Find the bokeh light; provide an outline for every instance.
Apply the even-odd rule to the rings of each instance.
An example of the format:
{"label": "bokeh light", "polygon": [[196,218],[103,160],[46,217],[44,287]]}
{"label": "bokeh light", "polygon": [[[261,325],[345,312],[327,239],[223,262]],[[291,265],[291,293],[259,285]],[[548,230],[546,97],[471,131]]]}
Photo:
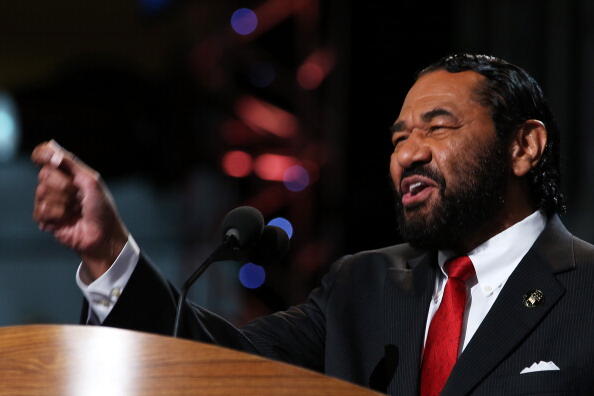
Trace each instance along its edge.
{"label": "bokeh light", "polygon": [[222,167],[225,173],[230,176],[239,178],[248,176],[252,170],[252,157],[248,154],[242,151],[236,150],[225,153],[222,159]]}
{"label": "bokeh light", "polygon": [[333,53],[326,49],[318,49],[311,54],[299,67],[297,71],[297,82],[303,89],[312,90],[318,88],[327,77],[333,68],[335,62]]}
{"label": "bokeh light", "polygon": [[0,162],[7,162],[13,159],[17,153],[21,136],[20,135],[21,133],[18,120],[16,106],[16,105],[9,94],[0,92]]}
{"label": "bokeh light", "polygon": [[296,116],[270,103],[251,96],[243,96],[236,102],[235,109],[237,116],[247,125],[251,128],[258,131],[265,131],[283,138],[289,138],[295,135],[298,130],[298,121]]}
{"label": "bokeh light", "polygon": [[245,287],[249,289],[255,289],[261,286],[264,282],[266,278],[266,273],[263,267],[253,263],[247,263],[242,265],[239,271],[239,279],[241,284]]}
{"label": "bokeh light", "polygon": [[297,73],[297,81],[301,87],[307,90],[312,90],[317,88],[322,82],[325,76],[324,70],[317,64],[313,63],[307,63],[300,66]]}
{"label": "bokeh light", "polygon": [[293,234],[293,227],[291,222],[285,218],[281,217],[276,217],[268,222],[268,225],[275,226],[281,228],[287,235],[289,239],[291,239]]}
{"label": "bokeh light", "polygon": [[254,170],[257,176],[264,180],[275,181],[284,181],[286,176],[285,176],[288,169],[294,166],[299,162],[293,157],[274,154],[261,154],[255,161],[254,166]]}
{"label": "bokeh light", "polygon": [[302,191],[309,185],[310,181],[309,174],[305,168],[299,165],[294,166],[290,167],[285,171],[283,178],[283,182],[286,188],[291,191],[296,192]]}
{"label": "bokeh light", "polygon": [[233,13],[231,17],[231,26],[233,30],[237,33],[241,35],[247,35],[251,33],[256,29],[258,24],[258,20],[257,16],[253,10],[246,8],[240,8]]}
{"label": "bokeh light", "polygon": [[165,9],[169,4],[171,0],[138,0],[140,6],[145,13],[150,14],[156,14]]}

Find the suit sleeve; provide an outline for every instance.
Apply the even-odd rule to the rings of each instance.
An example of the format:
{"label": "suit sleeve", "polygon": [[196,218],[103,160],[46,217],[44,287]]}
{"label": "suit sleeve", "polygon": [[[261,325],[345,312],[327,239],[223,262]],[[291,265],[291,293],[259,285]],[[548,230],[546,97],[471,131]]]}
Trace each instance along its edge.
{"label": "suit sleeve", "polygon": [[[141,254],[138,264],[117,302],[110,313],[102,324],[106,326],[136,330],[165,335],[172,335],[175,317],[178,292],[160,273],[155,267],[145,256]],[[249,352],[255,352],[254,348],[246,337],[242,335],[240,331],[222,318],[204,309],[186,303],[182,312],[181,328],[179,333],[180,337],[219,345]]]}
{"label": "suit sleeve", "polygon": [[[314,290],[303,304],[291,307],[287,310],[257,319],[241,329],[237,328],[221,317],[198,306],[186,303],[183,309],[180,337],[187,338],[253,353],[320,371],[324,369],[325,317],[326,306],[337,273],[342,261],[335,263],[329,274],[324,277],[320,287]],[[102,325],[168,335],[172,334],[178,294],[174,287],[164,278],[142,253],[139,262],[116,304]]]}
{"label": "suit sleeve", "polygon": [[324,361],[326,338],[326,323],[327,317],[326,312],[333,288],[342,266],[350,255],[333,264],[330,270],[323,278],[319,287],[313,290],[304,303],[288,308],[290,309],[256,319],[242,328],[243,332],[251,341],[261,355],[322,372],[324,371]]}

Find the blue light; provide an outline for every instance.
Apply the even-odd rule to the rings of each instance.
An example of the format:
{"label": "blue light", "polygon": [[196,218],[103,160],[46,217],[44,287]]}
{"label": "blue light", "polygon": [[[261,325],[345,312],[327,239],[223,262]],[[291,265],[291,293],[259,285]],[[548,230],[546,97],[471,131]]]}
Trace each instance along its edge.
{"label": "blue light", "polygon": [[275,226],[281,228],[287,235],[289,239],[292,237],[293,233],[293,227],[290,221],[282,217],[278,217],[273,219],[268,222],[268,225]]}
{"label": "blue light", "polygon": [[257,16],[254,11],[247,8],[240,8],[233,13],[231,17],[231,26],[235,32],[241,35],[247,35],[251,33],[256,29],[258,24],[258,20]]}
{"label": "blue light", "polygon": [[163,10],[169,5],[170,1],[171,0],[138,0],[140,5],[145,12],[149,14],[155,14]]}
{"label": "blue light", "polygon": [[310,181],[309,174],[305,168],[299,165],[296,165],[291,167],[286,170],[283,178],[283,182],[286,188],[291,191],[296,192],[302,191],[309,185]]}
{"label": "blue light", "polygon": [[240,268],[239,273],[239,279],[242,285],[247,288],[251,289],[255,289],[261,286],[264,282],[266,278],[266,273],[263,267],[252,263],[246,263]]}
{"label": "blue light", "polygon": [[21,133],[17,116],[16,104],[8,94],[0,92],[0,162],[7,162],[14,158],[18,150],[20,139],[20,133]]}

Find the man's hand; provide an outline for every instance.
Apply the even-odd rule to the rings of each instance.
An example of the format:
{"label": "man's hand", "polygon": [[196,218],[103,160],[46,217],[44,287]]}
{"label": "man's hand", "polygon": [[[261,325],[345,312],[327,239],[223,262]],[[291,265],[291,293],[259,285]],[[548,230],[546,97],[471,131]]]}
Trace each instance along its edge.
{"label": "man's hand", "polygon": [[128,239],[128,232],[120,219],[112,197],[97,172],[90,168],[52,140],[38,145],[34,150],[31,157],[34,162],[41,166],[38,177],[39,181],[35,194],[33,218],[42,230],[51,232],[60,243],[75,250],[81,257],[83,264],[81,268],[81,277],[84,282],[89,284],[107,271],[122,250]]}

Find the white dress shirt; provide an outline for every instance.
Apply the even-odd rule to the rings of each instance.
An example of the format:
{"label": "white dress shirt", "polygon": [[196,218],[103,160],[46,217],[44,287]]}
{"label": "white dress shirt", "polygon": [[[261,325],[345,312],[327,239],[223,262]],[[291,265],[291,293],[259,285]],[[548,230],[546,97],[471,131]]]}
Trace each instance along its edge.
{"label": "white dress shirt", "polygon": [[[508,278],[546,226],[546,218],[539,210],[483,243],[468,254],[475,268],[476,278],[470,280],[470,288],[462,331],[461,351],[465,348],[491,307]],[[80,279],[80,265],[75,280],[101,324],[114,306],[137,265],[140,249],[130,234],[128,241],[110,269],[88,286]],[[447,275],[443,269],[445,262],[454,256],[452,252],[438,251],[438,263],[441,270],[440,275],[436,278],[435,289],[430,305],[426,324],[425,339],[432,319],[439,306],[447,279]]]}
{"label": "white dress shirt", "polygon": [[[87,285],[81,279],[80,273],[82,264],[80,264],[76,273],[76,282],[85,297],[100,323],[104,323],[103,322],[117,301],[137,265],[140,251],[138,246],[133,237],[129,235],[128,240],[124,247],[112,265],[107,271],[94,281]],[[90,309],[87,323],[91,315]]]}
{"label": "white dress shirt", "polygon": [[[486,241],[467,254],[471,260],[474,266],[476,277],[469,280],[470,292],[468,296],[462,328],[460,353],[463,351],[489,311],[507,280],[516,267],[532,246],[546,226],[546,217],[539,210]],[[440,271],[436,279],[435,288],[429,309],[425,332],[425,342],[431,321],[440,305],[448,275],[444,270],[444,265],[447,260],[454,257],[454,253],[447,251],[438,251],[438,263]]]}

